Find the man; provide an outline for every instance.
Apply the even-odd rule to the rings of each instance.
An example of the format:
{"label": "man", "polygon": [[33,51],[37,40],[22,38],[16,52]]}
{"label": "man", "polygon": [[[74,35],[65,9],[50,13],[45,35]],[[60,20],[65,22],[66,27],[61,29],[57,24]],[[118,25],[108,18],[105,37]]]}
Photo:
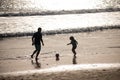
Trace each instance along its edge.
{"label": "man", "polygon": [[38,28],[38,31],[35,33],[34,34],[32,37],[32,45],[35,45],[35,50],[31,56],[32,59],[34,55],[36,52],[36,58],[35,58],[37,61],[38,57],[38,56],[41,50],[41,42],[44,47],[44,41],[43,43],[42,35],[41,30],[42,32],[42,28]]}

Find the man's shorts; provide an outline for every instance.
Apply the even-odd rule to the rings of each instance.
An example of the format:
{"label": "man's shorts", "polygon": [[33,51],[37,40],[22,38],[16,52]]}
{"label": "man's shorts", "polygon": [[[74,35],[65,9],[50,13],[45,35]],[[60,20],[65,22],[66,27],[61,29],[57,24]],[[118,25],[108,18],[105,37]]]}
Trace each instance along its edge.
{"label": "man's shorts", "polygon": [[39,51],[41,50],[41,45],[35,44],[35,49]]}

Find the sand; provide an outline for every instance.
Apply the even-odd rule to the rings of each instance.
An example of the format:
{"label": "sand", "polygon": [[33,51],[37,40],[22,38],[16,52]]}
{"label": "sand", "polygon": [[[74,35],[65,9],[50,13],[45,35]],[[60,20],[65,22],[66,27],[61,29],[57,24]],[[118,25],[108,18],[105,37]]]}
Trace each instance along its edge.
{"label": "sand", "polygon": [[[31,45],[31,36],[28,37],[6,38],[0,40],[0,80],[4,79],[9,80],[120,80],[120,30],[118,29],[112,29],[110,30],[98,31],[94,32],[80,33],[65,34],[47,35],[43,36],[44,44],[45,44],[42,48],[41,54],[39,56],[39,60],[37,61],[33,58],[32,60],[30,57],[35,47]],[[72,52],[71,51],[71,45],[66,44],[70,42],[69,38],[70,36],[74,36],[76,40],[77,40],[79,44],[76,50],[77,54],[77,57],[74,57]],[[56,52],[60,54],[59,60],[56,60],[55,56]]]}

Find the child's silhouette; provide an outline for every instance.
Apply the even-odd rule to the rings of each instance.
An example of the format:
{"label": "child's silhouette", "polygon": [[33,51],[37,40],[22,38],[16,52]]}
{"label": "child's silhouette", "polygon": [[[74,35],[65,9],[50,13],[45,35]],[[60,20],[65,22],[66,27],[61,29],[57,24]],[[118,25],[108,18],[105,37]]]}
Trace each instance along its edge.
{"label": "child's silhouette", "polygon": [[68,45],[72,44],[72,51],[75,57],[76,57],[76,51],[75,50],[77,47],[78,42],[75,40],[73,36],[70,37],[71,42],[66,45]]}

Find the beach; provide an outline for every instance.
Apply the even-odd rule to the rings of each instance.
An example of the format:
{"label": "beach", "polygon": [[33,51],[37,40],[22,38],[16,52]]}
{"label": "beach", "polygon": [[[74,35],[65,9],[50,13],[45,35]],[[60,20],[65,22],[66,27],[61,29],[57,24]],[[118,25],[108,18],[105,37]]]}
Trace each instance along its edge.
{"label": "beach", "polygon": [[[120,0],[0,0],[0,80],[120,80]],[[32,36],[34,32],[36,32],[39,27],[41,27],[43,36],[44,46],[43,45],[37,60],[35,58],[35,54],[32,59],[31,57],[32,54],[35,49],[34,45],[32,45]],[[72,45],[67,45],[70,41],[70,36],[73,36],[78,43],[76,50],[77,54],[76,56],[73,55],[72,50]],[[60,56],[56,57],[56,54]]]}
{"label": "beach", "polygon": [[[32,60],[30,56],[34,50],[34,46],[32,46],[31,40],[31,36],[20,37],[4,38],[0,40],[0,80],[119,80],[120,78],[120,29],[110,29],[108,30],[99,31],[91,32],[87,32],[75,33],[63,34],[45,35],[43,36],[44,44],[46,45],[42,46],[42,49],[37,62],[34,58]],[[70,42],[69,37],[73,35],[78,42],[78,46],[76,50],[77,54],[77,57],[74,57],[72,52],[71,50],[72,46],[66,44]],[[59,59],[56,59],[55,54],[59,53]]]}

